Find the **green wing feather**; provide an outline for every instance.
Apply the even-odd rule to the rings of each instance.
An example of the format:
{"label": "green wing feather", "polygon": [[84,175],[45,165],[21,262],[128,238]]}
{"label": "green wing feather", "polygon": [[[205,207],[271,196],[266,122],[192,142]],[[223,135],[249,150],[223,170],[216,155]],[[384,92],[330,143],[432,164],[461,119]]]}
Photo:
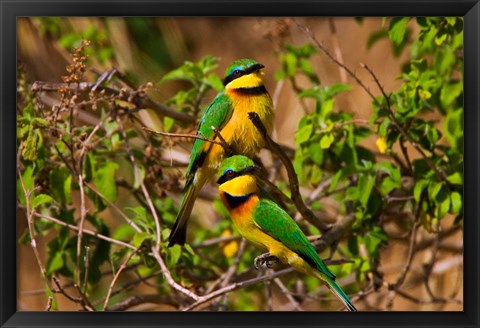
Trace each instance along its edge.
{"label": "green wing feather", "polygon": [[[212,139],[214,133],[211,128],[213,126],[220,130],[222,129],[229,120],[233,112],[233,105],[229,96],[222,91],[212,102],[205,111],[200,121],[196,135],[208,139]],[[195,172],[203,163],[203,161],[210,148],[212,143],[198,139],[196,139],[193,146],[189,165],[187,171],[187,179],[192,179]]]}
{"label": "green wing feather", "polygon": [[253,219],[256,225],[266,233],[275,239],[281,242],[291,250],[298,254],[301,257],[308,263],[331,279],[335,279],[335,275],[331,273],[320,258],[312,245],[294,220],[289,215],[289,214],[272,201],[266,199],[262,199],[256,208],[253,215]]}

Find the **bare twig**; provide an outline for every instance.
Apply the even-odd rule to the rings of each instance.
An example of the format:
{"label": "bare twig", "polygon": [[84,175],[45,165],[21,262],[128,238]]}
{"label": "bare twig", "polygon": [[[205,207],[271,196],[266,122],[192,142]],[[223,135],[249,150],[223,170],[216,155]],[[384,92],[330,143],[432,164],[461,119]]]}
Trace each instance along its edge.
{"label": "bare twig", "polygon": [[287,288],[280,279],[281,278],[276,278],[275,277],[274,282],[280,289],[286,297],[291,304],[292,304],[293,308],[297,310],[298,311],[303,311],[303,309],[301,306],[295,299],[291,294]]}
{"label": "bare twig", "polygon": [[[87,229],[82,230],[84,233],[109,242],[115,244],[135,250],[136,249],[134,246],[119,240],[114,239],[98,233]],[[33,216],[46,219],[55,223],[66,227],[72,230],[77,231],[78,231],[78,227],[76,226],[62,221],[46,214],[39,213],[37,212],[33,212]]]}
{"label": "bare twig", "polygon": [[222,142],[214,140],[202,137],[203,136],[187,134],[175,133],[170,133],[161,131],[157,131],[147,127],[143,126],[142,125],[142,129],[148,132],[159,135],[163,136],[172,137],[183,138],[187,138],[196,139],[212,143],[217,144],[222,146]]}
{"label": "bare twig", "polygon": [[220,132],[215,126],[211,126],[212,131],[213,131],[216,136],[220,141],[221,146],[224,148],[225,153],[227,157],[232,155],[235,154],[235,153],[232,148],[231,148],[223,137]]}
{"label": "bare twig", "polygon": [[86,293],[87,285],[88,281],[89,263],[89,252],[90,248],[89,246],[85,246],[85,260],[84,258],[85,264],[85,272],[83,286],[83,293]]}
{"label": "bare twig", "polygon": [[78,175],[81,202],[80,207],[80,213],[81,211],[80,220],[78,225],[77,244],[77,252],[76,275],[77,285],[80,286],[81,282],[81,269],[80,262],[82,257],[81,256],[83,233],[84,225],[87,213],[85,199],[85,193],[84,186],[83,173],[80,172]]}
{"label": "bare twig", "polygon": [[137,164],[129,141],[127,136],[121,119],[117,115],[117,121],[119,125],[121,134],[124,139],[128,154],[134,170],[135,175],[140,184],[141,189],[148,204],[152,215],[154,219],[156,228],[156,242],[158,245],[161,241],[161,231],[160,220],[152,200],[146,187]]}
{"label": "bare twig", "polygon": [[375,97],[370,90],[357,75],[344,64],[341,62],[327,50],[323,43],[318,40],[315,35],[308,27],[301,25],[298,21],[294,19],[294,21],[298,28],[306,34],[325,55],[335,63],[342,68],[362,87],[374,101]]}
{"label": "bare twig", "polygon": [[138,249],[137,249],[133,251],[132,251],[126,259],[121,265],[115,274],[110,285],[108,289],[107,295],[104,302],[103,309],[105,312],[107,309],[108,303],[110,299],[112,292],[114,286],[119,277],[122,272],[127,266],[128,263],[131,259],[138,251]]}
{"label": "bare twig", "polygon": [[[139,109],[150,108],[159,112],[160,114],[171,117],[178,121],[191,124],[196,122],[196,118],[175,110],[163,104],[155,102],[149,98],[141,98],[138,102]],[[48,91],[57,91],[61,89],[65,89],[78,90],[78,92],[91,92],[93,87],[95,87],[94,83],[85,82],[75,83],[54,83],[50,82],[36,81],[33,85],[31,89],[33,92]],[[122,100],[127,100],[132,95],[126,90],[122,90],[122,94],[117,90],[112,88],[101,86],[96,86],[95,91],[104,91],[108,94],[118,96],[122,95]]]}
{"label": "bare twig", "polygon": [[165,304],[177,307],[178,303],[174,301],[170,295],[148,294],[146,295],[137,295],[129,297],[125,299],[110,307],[108,311],[124,311],[135,306],[142,304],[148,303]]}
{"label": "bare twig", "polygon": [[141,228],[136,225],[122,210],[101,193],[92,185],[88,183],[85,182],[85,186],[86,186],[92,191],[100,197],[119,214],[135,231],[140,232],[142,231]]}
{"label": "bare twig", "polygon": [[46,311],[48,312],[51,311],[52,306],[53,302],[53,298],[54,297],[50,296],[48,298],[47,304],[45,310]]}
{"label": "bare twig", "polygon": [[159,264],[163,274],[165,278],[171,287],[183,294],[196,301],[200,300],[201,298],[199,296],[175,282],[163,259],[160,254],[159,246],[158,244],[153,246],[152,247],[152,254]]}
{"label": "bare twig", "polygon": [[81,303],[82,301],[82,299],[78,297],[75,297],[65,291],[65,290],[61,284],[57,277],[53,276],[52,278],[57,288],[57,289],[52,290],[53,292],[62,294],[63,295],[68,299],[73,302],[76,303]]}
{"label": "bare twig", "polygon": [[31,207],[30,198],[32,191],[27,190],[24,182],[20,166],[21,164],[21,157],[23,146],[20,144],[17,155],[17,162],[16,164],[18,177],[23,192],[25,196],[26,206],[26,213],[27,221],[29,232],[31,242],[30,243],[43,278],[49,289],[51,290],[50,282],[47,276],[47,273],[45,267],[42,262],[37,246],[34,227],[33,222],[34,211]]}

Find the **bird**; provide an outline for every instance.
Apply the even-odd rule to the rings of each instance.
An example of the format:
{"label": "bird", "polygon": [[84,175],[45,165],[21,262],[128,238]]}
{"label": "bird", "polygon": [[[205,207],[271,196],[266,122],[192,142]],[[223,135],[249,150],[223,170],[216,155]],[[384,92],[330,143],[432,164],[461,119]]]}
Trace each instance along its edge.
{"label": "bird", "polygon": [[310,242],[292,217],[272,200],[263,197],[258,186],[256,176],[261,169],[249,158],[241,155],[236,155],[225,159],[219,168],[217,172],[220,198],[228,211],[235,227],[242,236],[266,253],[256,257],[254,263],[256,268],[265,263],[269,267],[272,262],[279,260],[283,263],[291,266],[299,271],[318,278],[326,283],[327,287],[333,292],[349,311],[357,311],[355,307],[347,295],[335,281],[335,276],[323,262]]}
{"label": "bird", "polygon": [[[252,59],[240,59],[235,61],[226,69],[223,81],[224,88],[207,107],[200,120],[196,135],[202,138],[197,138],[194,142],[187,171],[183,198],[175,222],[168,239],[168,247],[178,244],[183,246],[186,241],[187,222],[191,214],[194,203],[203,185],[214,176],[226,153],[212,127],[217,130],[233,153],[254,157],[265,144],[264,139],[247,116],[249,112],[256,112],[269,134],[273,127],[274,113],[272,100],[263,82],[264,74],[263,70],[265,66]],[[209,139],[217,143],[201,139]]]}

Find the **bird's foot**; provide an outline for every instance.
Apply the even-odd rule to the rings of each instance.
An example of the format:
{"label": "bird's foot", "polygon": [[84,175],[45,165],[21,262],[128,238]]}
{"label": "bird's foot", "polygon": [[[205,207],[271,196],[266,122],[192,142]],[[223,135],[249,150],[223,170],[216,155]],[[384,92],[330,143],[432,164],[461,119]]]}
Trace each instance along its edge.
{"label": "bird's foot", "polygon": [[257,270],[264,264],[265,264],[267,268],[269,268],[273,267],[273,264],[278,262],[278,258],[274,256],[269,253],[265,253],[258,256],[254,259],[254,265]]}

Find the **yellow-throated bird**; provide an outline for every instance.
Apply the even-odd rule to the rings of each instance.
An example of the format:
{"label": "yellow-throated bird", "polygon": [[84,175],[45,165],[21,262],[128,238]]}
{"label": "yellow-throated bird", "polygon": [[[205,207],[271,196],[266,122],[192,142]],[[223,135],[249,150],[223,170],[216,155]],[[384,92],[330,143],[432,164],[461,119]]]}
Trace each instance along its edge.
{"label": "yellow-throated bird", "polygon": [[[241,59],[234,62],[227,68],[223,82],[225,89],[219,93],[203,114],[196,135],[213,140],[217,140],[216,136],[212,129],[212,126],[218,129],[223,138],[235,153],[253,157],[264,145],[264,140],[248,117],[248,112],[256,112],[270,133],[273,125],[273,106],[271,98],[263,84],[263,65],[251,59]],[[225,155],[224,148],[220,145],[198,139],[194,143],[186,176],[185,193],[173,228],[169,238],[169,247],[175,244],[184,245],[186,238],[186,226],[196,198],[204,183],[215,174]]]}
{"label": "yellow-throated bird", "polygon": [[289,215],[273,201],[260,197],[255,174],[258,169],[252,160],[244,156],[237,155],[225,159],[219,168],[218,173],[219,178],[217,182],[219,186],[220,196],[229,212],[234,224],[242,236],[267,253],[255,259],[255,266],[258,267],[257,262],[268,262],[272,257],[276,258],[300,271],[323,280],[331,291],[338,297],[349,311],[356,311],[356,309],[346,294],[335,281],[335,275],[330,272],[297,224]]}

